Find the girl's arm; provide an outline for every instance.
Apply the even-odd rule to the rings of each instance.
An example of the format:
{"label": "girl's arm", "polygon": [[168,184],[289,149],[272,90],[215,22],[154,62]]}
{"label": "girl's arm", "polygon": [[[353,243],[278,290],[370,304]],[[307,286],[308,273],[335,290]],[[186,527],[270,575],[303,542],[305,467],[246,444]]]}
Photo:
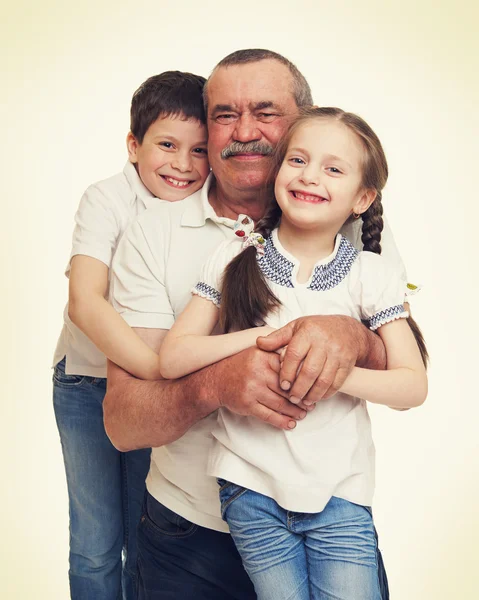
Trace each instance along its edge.
{"label": "girl's arm", "polygon": [[83,255],[75,255],[71,262],[69,285],[69,306],[68,313],[71,320],[109,359],[138,378],[147,379],[157,379],[161,378],[158,355],[132,330],[106,299],[108,288],[108,267],[98,259]]}
{"label": "girl's arm", "polygon": [[383,404],[395,409],[407,409],[421,405],[425,401],[427,394],[427,380],[426,371],[417,344],[406,319],[401,318],[381,326],[378,332],[386,348],[387,360],[387,371],[376,371],[355,367],[346,380],[340,391],[377,404]]}
{"label": "girl's arm", "polygon": [[182,377],[256,345],[256,340],[259,336],[267,335],[274,330],[270,327],[259,327],[232,333],[210,336],[218,321],[219,310],[212,301],[195,295],[177,319],[162,344],[159,354],[160,371],[164,379],[176,379]]}

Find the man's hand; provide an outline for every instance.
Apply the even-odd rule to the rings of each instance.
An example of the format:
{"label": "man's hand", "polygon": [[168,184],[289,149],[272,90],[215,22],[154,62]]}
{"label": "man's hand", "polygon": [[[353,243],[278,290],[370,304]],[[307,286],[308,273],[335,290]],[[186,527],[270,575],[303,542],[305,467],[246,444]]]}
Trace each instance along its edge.
{"label": "man's hand", "polygon": [[296,403],[302,400],[307,407],[321,399],[330,397],[340,388],[355,365],[380,369],[385,368],[385,354],[383,345],[377,336],[367,330],[363,325],[353,318],[339,315],[332,316],[311,316],[298,319],[266,337],[260,337],[257,341],[258,347],[269,352],[273,352],[282,347],[287,346],[280,371],[280,385],[283,390],[288,391],[290,401]]}
{"label": "man's hand", "polygon": [[255,348],[251,348],[215,364],[213,374],[215,385],[215,392],[221,405],[238,414],[248,416],[253,416],[266,422],[279,429],[293,429],[296,425],[296,421],[303,418],[306,414],[305,406],[301,403],[297,406],[288,401],[288,392],[283,391],[279,385],[280,359],[279,355],[273,352],[265,352]]}

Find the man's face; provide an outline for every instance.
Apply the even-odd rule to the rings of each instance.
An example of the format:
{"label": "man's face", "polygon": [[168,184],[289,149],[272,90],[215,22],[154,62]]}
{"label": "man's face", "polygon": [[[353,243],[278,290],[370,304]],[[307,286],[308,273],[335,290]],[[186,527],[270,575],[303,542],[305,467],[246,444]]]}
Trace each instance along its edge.
{"label": "man's face", "polygon": [[257,62],[220,68],[212,75],[208,84],[208,152],[210,164],[213,171],[223,188],[241,191],[261,188],[265,183],[270,167],[270,159],[269,155],[286,130],[290,120],[298,111],[292,92],[292,75],[287,67],[275,60],[268,59]]}

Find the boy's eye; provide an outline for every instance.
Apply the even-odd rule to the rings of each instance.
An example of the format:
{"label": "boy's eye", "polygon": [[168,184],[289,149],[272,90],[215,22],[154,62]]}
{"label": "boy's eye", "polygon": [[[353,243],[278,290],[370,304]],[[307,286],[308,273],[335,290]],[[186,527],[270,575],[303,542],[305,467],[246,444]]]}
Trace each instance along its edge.
{"label": "boy's eye", "polygon": [[158,145],[161,146],[165,148],[169,149],[173,148],[173,144],[170,142],[166,141],[158,143],[160,144]]}
{"label": "boy's eye", "polygon": [[200,154],[207,154],[207,149],[205,148],[198,147],[193,149],[193,153]]}

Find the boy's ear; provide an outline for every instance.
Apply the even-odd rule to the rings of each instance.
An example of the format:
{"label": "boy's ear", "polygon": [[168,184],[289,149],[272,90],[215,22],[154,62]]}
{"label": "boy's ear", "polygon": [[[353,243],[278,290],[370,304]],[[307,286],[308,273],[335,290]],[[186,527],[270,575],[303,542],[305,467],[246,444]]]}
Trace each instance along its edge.
{"label": "boy's ear", "polygon": [[140,145],[131,131],[128,132],[126,140],[129,159],[130,162],[134,164],[138,162],[137,153],[138,148]]}
{"label": "boy's ear", "polygon": [[367,210],[371,205],[374,201],[377,195],[376,190],[372,189],[364,189],[361,193],[356,203],[353,208],[353,212],[358,215],[363,213],[367,211]]}

